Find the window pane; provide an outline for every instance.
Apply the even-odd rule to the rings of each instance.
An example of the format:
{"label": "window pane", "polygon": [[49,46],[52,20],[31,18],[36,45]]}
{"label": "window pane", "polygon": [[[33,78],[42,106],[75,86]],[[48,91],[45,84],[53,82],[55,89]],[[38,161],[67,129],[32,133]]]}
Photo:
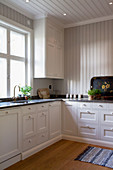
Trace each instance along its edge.
{"label": "window pane", "polygon": [[6,59],[4,59],[0,58],[0,98],[5,97],[7,97],[7,63]]}
{"label": "window pane", "polygon": [[[25,63],[21,61],[11,60],[10,68],[11,78],[10,82],[11,80],[10,85],[10,93],[12,97],[14,95],[13,92],[14,94],[13,90],[15,85],[17,85],[24,86],[25,84]],[[18,87],[16,91],[17,92],[16,95],[17,97],[18,91]]]}
{"label": "window pane", "polygon": [[5,28],[1,27],[0,28],[0,51],[1,53],[5,53],[6,55],[7,51],[7,30]]}
{"label": "window pane", "polygon": [[25,57],[25,35],[12,31],[10,33],[11,42],[10,43],[10,47],[11,55],[13,55],[21,57]]}

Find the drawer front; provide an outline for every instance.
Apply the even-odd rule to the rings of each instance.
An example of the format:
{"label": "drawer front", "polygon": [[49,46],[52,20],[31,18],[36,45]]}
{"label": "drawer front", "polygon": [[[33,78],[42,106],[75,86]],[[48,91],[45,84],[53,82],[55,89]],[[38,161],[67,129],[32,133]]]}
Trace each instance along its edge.
{"label": "drawer front", "polygon": [[37,107],[39,111],[46,110],[48,110],[48,103],[41,103],[43,104],[38,104]]}
{"label": "drawer front", "polygon": [[99,103],[93,103],[93,108],[96,109],[107,109],[107,104]]}
{"label": "drawer front", "polygon": [[113,125],[111,126],[102,126],[101,129],[101,140],[109,141],[113,142]]}
{"label": "drawer front", "polygon": [[91,122],[94,123],[98,123],[98,111],[96,110],[89,110],[91,109],[87,110],[85,109],[81,109],[79,110],[78,111],[78,121],[81,122],[89,122],[87,123]]}
{"label": "drawer front", "polygon": [[113,125],[113,110],[105,110],[107,111],[102,111],[101,114],[101,122],[102,124],[106,124],[111,125],[109,124]]}
{"label": "drawer front", "polygon": [[22,146],[23,149],[21,150],[25,151],[37,145],[37,137],[35,136],[31,138],[29,138],[23,141],[23,148]]}
{"label": "drawer front", "polygon": [[11,115],[11,114],[20,113],[20,109],[3,109],[1,110],[0,111],[0,116]]}
{"label": "drawer front", "polygon": [[48,139],[48,132],[46,131],[47,132],[39,133],[37,139],[38,140],[37,143],[40,144],[47,141]]}
{"label": "drawer front", "polygon": [[113,111],[113,104],[112,103],[110,104],[111,103],[107,104],[108,108],[108,109],[112,109]]}
{"label": "drawer front", "polygon": [[57,101],[55,102],[51,102],[50,101],[49,106],[60,106],[61,104],[61,102]]}
{"label": "drawer front", "polygon": [[82,102],[81,103],[80,102],[78,106],[79,108],[83,108],[86,109],[84,108],[89,109],[92,107],[92,103],[84,102],[85,103]]}
{"label": "drawer front", "polygon": [[34,113],[32,114],[36,113],[36,105],[28,105],[30,106],[25,106],[21,107],[23,115],[24,114],[29,114],[30,112],[30,114]]}
{"label": "drawer front", "polygon": [[94,124],[91,124],[87,123],[89,124],[83,123],[82,123],[78,125],[78,135],[81,137],[92,138],[97,139],[98,137],[98,126]]}

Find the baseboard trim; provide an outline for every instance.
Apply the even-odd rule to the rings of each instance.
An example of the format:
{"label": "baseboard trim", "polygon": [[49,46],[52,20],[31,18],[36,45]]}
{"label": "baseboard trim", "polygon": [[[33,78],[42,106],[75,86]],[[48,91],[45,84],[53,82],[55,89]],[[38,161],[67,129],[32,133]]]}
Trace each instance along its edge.
{"label": "baseboard trim", "polygon": [[59,136],[54,138],[55,139],[50,139],[49,141],[45,142],[44,143],[37,146],[33,148],[28,150],[29,151],[22,152],[22,160],[26,159],[28,157],[38,152],[51,145],[55,143],[56,142],[57,142],[62,139],[62,135]]}
{"label": "baseboard trim", "polygon": [[0,164],[0,170],[5,170],[3,169],[7,168],[12,165],[20,161],[21,159],[21,154],[18,155],[13,157],[5,161]]}
{"label": "baseboard trim", "polygon": [[103,146],[111,148],[113,148],[113,142],[104,141],[95,139],[84,138],[75,136],[65,135],[63,133],[62,138],[63,139],[79,142],[86,143],[96,145]]}

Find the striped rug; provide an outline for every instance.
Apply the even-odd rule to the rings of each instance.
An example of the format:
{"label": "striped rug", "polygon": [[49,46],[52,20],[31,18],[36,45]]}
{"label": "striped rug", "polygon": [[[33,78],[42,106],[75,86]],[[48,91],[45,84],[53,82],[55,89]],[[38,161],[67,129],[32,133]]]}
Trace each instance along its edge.
{"label": "striped rug", "polygon": [[113,150],[104,149],[96,147],[91,147],[89,146],[83,153],[78,156],[75,160],[83,161],[84,162],[91,163],[107,167],[112,168],[113,168]]}

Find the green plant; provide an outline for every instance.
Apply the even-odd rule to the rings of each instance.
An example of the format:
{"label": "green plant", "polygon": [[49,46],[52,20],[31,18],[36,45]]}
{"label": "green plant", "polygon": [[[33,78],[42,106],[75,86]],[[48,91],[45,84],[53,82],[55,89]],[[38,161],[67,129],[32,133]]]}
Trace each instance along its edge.
{"label": "green plant", "polygon": [[90,89],[92,90],[88,90],[88,95],[92,95],[92,96],[97,94],[101,94],[101,90],[97,89]]}
{"label": "green plant", "polygon": [[22,94],[26,95],[24,96],[30,95],[32,88],[33,87],[29,86],[26,85],[22,87],[21,86],[20,90],[22,93]]}
{"label": "green plant", "polygon": [[95,89],[95,94],[101,94],[101,90],[97,89]]}
{"label": "green plant", "polygon": [[93,88],[92,90],[88,90],[88,95],[93,95],[91,96],[95,95],[95,90]]}

